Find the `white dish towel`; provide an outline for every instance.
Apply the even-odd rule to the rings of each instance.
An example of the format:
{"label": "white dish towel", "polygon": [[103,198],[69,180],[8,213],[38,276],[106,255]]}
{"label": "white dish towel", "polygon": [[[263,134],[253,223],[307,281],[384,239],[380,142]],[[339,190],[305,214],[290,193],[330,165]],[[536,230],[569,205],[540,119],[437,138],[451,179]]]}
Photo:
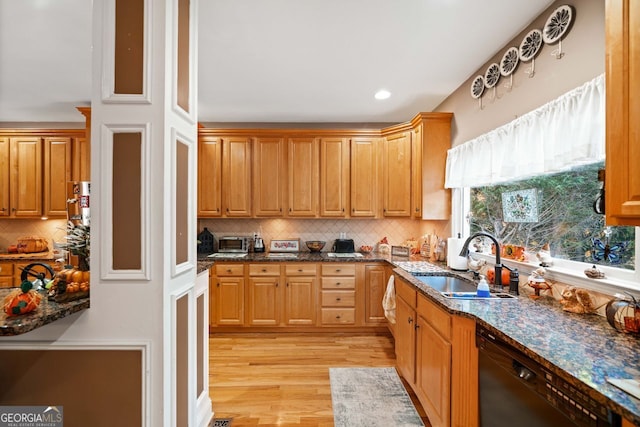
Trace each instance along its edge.
{"label": "white dish towel", "polygon": [[396,322],[396,303],[395,294],[394,277],[392,274],[389,279],[387,284],[386,291],[383,297],[382,304],[386,317],[390,323],[395,324]]}

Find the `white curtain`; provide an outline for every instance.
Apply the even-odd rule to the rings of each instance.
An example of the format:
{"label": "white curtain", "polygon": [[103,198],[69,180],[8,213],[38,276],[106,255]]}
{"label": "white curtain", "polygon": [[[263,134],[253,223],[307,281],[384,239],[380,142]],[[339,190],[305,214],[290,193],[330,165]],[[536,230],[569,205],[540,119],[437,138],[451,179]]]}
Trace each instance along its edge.
{"label": "white curtain", "polygon": [[478,187],[527,178],[538,175],[563,171],[577,165],[595,163],[605,159],[605,84],[604,75],[600,75],[591,81],[528,113],[505,125],[449,150],[447,154],[445,188]]}

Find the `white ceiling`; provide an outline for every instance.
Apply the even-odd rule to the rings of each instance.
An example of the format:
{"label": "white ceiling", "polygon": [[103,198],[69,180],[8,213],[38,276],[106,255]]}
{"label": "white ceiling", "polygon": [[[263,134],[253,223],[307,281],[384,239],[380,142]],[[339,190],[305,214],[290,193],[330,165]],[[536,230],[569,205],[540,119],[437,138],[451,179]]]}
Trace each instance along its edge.
{"label": "white ceiling", "polygon": [[[484,63],[553,2],[548,0],[199,0],[199,87],[198,118],[202,122],[395,122],[408,120],[419,111],[431,111]],[[0,122],[82,122],[83,118],[74,107],[89,104],[91,79],[91,0],[0,0]],[[393,93],[387,101],[376,101],[373,93],[382,87]]]}

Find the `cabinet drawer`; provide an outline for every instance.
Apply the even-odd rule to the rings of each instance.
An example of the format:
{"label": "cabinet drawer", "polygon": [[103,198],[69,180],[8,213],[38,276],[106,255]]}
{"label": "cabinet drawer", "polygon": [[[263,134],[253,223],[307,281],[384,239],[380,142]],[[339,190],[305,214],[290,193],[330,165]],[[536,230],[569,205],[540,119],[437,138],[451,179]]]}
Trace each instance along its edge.
{"label": "cabinet drawer", "polygon": [[276,263],[267,263],[263,264],[249,264],[249,276],[276,276],[280,275],[280,264]]}
{"label": "cabinet drawer", "polygon": [[417,293],[416,289],[397,276],[396,275],[396,279],[394,283],[395,287],[396,295],[401,298],[409,304],[412,308],[416,308],[416,303]]}
{"label": "cabinet drawer", "polygon": [[330,291],[322,290],[322,307],[355,307],[355,291]]}
{"label": "cabinet drawer", "polygon": [[244,264],[221,264],[219,265],[215,265],[215,275],[219,277],[224,276],[240,276],[244,275]]}
{"label": "cabinet drawer", "polygon": [[14,287],[14,281],[13,277],[1,276],[0,277],[0,288],[9,288]]}
{"label": "cabinet drawer", "polygon": [[347,324],[350,325],[355,324],[355,308],[322,308],[322,324],[327,325],[343,325]]}
{"label": "cabinet drawer", "polygon": [[447,340],[451,340],[451,316],[445,311],[437,306],[423,295],[419,295],[417,305],[418,303],[417,309],[418,315],[422,316],[430,325]]}
{"label": "cabinet drawer", "polygon": [[336,263],[336,264],[330,263],[332,264],[322,264],[322,276],[355,276],[355,264],[340,264]]}
{"label": "cabinet drawer", "polygon": [[305,275],[306,276],[315,276],[317,271],[316,264],[304,263],[297,263],[293,264],[285,264],[285,271],[287,276]]}
{"label": "cabinet drawer", "polygon": [[9,276],[13,276],[14,267],[13,263],[0,263],[0,277]]}
{"label": "cabinet drawer", "polygon": [[355,289],[355,278],[351,277],[322,277],[322,289]]}

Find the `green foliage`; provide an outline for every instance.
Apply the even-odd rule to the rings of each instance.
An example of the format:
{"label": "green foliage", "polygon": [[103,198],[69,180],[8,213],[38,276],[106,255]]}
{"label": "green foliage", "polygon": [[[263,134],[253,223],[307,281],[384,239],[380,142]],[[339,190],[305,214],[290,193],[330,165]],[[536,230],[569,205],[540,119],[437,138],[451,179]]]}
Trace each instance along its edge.
{"label": "green foliage", "polygon": [[[598,170],[604,166],[600,163],[574,169],[570,171],[557,174],[541,176],[504,185],[475,188],[471,189],[471,212],[470,225],[472,233],[482,231],[493,234],[500,242],[523,246],[535,254],[545,243],[549,243],[553,257],[597,264],[609,264],[606,260],[598,262],[593,259],[593,239],[597,238],[606,243],[604,217],[594,212],[593,204],[599,193],[602,184],[597,180]],[[538,223],[503,222],[502,193],[531,188],[537,189],[538,205]],[[620,253],[622,259],[618,267],[634,270],[635,232],[634,227],[611,227],[610,245],[626,242],[626,249]]]}

